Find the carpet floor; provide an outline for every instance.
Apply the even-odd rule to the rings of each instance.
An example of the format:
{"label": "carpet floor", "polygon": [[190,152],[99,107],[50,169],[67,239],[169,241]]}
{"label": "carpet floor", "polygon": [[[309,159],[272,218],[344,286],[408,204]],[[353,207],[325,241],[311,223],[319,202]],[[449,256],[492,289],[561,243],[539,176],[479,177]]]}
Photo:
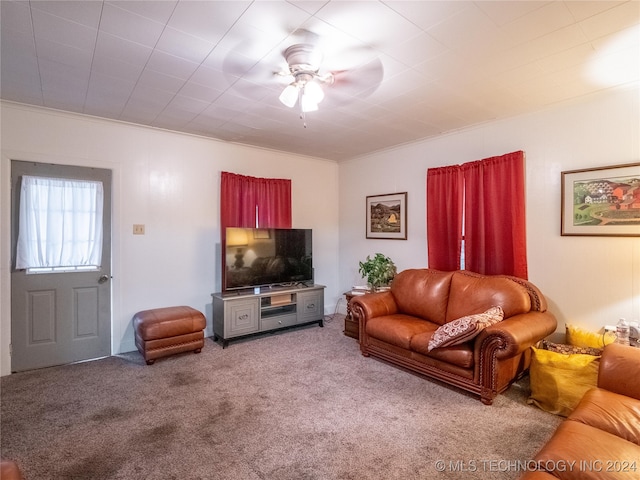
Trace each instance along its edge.
{"label": "carpet floor", "polygon": [[478,398],[360,354],[357,341],[343,334],[343,316],[328,317],[323,328],[311,326],[234,342],[225,349],[207,338],[201,354],[186,353],[159,360],[149,367],[137,351],[93,361],[15,374],[1,378],[1,457],[17,460],[27,480],[198,480],[268,480],[517,479],[523,472],[523,466],[548,439],[562,419],[525,403],[529,393],[526,379],[515,384],[489,407],[482,404]]}

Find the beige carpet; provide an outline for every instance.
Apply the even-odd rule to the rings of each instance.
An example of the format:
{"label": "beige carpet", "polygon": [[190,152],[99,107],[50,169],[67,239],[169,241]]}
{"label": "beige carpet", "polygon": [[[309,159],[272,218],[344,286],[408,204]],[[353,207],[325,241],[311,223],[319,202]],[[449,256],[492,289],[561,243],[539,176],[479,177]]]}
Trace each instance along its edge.
{"label": "beige carpet", "polygon": [[28,480],[66,479],[222,480],[381,479],[517,479],[523,471],[517,465],[530,459],[551,435],[561,419],[526,404],[527,384],[524,380],[496,399],[494,406],[486,406],[474,397],[359,354],[357,340],[344,336],[342,316],[327,320],[324,328],[313,326],[232,343],[225,350],[207,338],[202,354],[184,354],[160,360],[148,367],[137,352],[84,363],[11,375],[1,378],[1,455],[18,461]]}

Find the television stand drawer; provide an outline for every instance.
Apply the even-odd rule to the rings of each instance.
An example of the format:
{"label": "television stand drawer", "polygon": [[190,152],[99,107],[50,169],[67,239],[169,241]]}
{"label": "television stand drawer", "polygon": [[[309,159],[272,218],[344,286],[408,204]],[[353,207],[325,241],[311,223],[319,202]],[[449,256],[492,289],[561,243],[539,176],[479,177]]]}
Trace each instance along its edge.
{"label": "television stand drawer", "polygon": [[279,315],[275,315],[261,318],[260,329],[261,331],[265,331],[291,326],[297,324],[297,316],[295,312],[291,314]]}

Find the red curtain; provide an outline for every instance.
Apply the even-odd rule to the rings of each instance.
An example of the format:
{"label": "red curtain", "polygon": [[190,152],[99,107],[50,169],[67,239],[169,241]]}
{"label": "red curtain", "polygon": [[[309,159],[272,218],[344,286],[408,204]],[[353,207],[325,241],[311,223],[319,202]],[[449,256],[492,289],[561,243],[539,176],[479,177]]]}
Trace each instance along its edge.
{"label": "red curtain", "polygon": [[221,223],[221,231],[224,239],[225,228],[229,226],[238,227],[255,227],[255,208],[256,202],[254,189],[246,188],[247,184],[246,177],[232,173],[222,172],[221,181],[220,207]]}
{"label": "red curtain", "polygon": [[460,269],[464,183],[462,170],[459,165],[427,169],[427,230],[428,252],[428,264],[430,268],[447,271]]}
{"label": "red curtain", "polygon": [[291,228],[292,221],[291,200],[291,181],[287,179],[273,179],[244,176],[227,172],[222,172],[221,179],[221,195],[220,199],[221,217],[221,231],[224,232],[226,227],[256,227],[256,207],[258,224],[262,228]]}
{"label": "red curtain", "polygon": [[465,269],[485,274],[502,274],[513,275],[524,279],[528,278],[526,246],[525,188],[524,152],[518,151],[501,156],[468,163],[462,166],[465,185]]}
{"label": "red curtain", "polygon": [[226,227],[291,228],[292,223],[291,198],[291,181],[286,179],[272,179],[244,176],[223,171],[221,176],[220,205],[221,242],[222,260],[222,285],[225,285],[226,267],[226,244],[225,239]]}
{"label": "red curtain", "polygon": [[258,207],[258,226],[268,228],[291,228],[292,224],[291,213],[291,181],[284,179],[255,179],[256,203]]}

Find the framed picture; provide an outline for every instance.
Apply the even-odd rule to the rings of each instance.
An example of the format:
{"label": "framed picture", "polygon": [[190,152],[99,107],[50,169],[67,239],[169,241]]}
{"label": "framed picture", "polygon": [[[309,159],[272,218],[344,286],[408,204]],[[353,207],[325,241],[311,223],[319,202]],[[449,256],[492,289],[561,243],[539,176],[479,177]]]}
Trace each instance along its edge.
{"label": "framed picture", "polygon": [[371,239],[392,239],[407,240],[407,192],[398,193],[370,196],[366,196],[366,238]]}
{"label": "framed picture", "polygon": [[640,163],[629,164],[561,172],[562,203],[561,214],[561,236],[640,236]]}

